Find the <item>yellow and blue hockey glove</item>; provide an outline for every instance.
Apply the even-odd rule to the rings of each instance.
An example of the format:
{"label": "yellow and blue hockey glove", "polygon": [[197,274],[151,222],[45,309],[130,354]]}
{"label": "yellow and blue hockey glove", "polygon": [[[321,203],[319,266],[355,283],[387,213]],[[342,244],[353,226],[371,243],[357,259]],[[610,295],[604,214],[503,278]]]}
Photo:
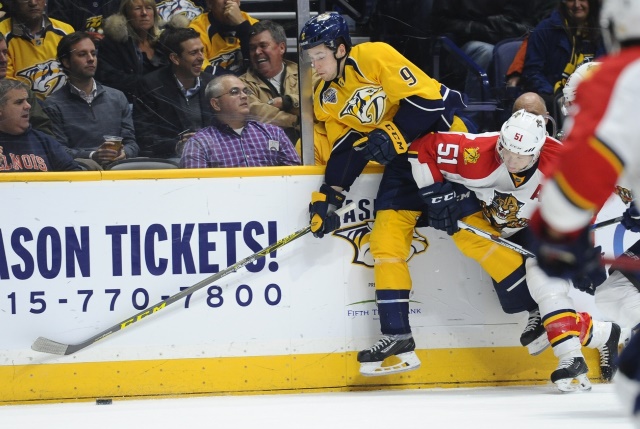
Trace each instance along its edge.
{"label": "yellow and blue hockey glove", "polygon": [[393,122],[385,121],[380,127],[370,132],[367,136],[360,139],[354,143],[354,148],[362,153],[364,158],[370,161],[375,161],[383,165],[388,165],[398,154],[406,153],[408,149],[408,145],[401,132]]}
{"label": "yellow and blue hockey glove", "polygon": [[329,185],[323,184],[319,191],[313,192],[311,202],[309,206],[310,221],[311,231],[315,237],[320,238],[340,227],[340,217],[333,212],[342,207],[345,200],[345,195],[335,190]]}

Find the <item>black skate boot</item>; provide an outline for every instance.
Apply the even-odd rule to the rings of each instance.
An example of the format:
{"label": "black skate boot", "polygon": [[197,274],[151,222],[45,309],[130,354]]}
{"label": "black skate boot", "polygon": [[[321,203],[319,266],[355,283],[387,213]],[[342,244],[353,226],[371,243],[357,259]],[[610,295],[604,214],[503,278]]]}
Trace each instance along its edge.
{"label": "black skate boot", "polygon": [[591,390],[591,384],[587,376],[588,370],[584,357],[567,357],[562,359],[561,359],[557,368],[551,375],[551,381],[556,384],[556,385],[561,392],[572,392],[580,390],[585,391]]}
{"label": "black skate boot", "polygon": [[385,335],[372,346],[368,349],[363,350],[358,353],[357,359],[361,364],[360,369],[360,373],[365,376],[377,376],[386,375],[413,370],[419,368],[420,361],[415,353],[415,344],[414,340],[410,334],[406,335]]}
{"label": "black skate boot", "polygon": [[615,323],[612,323],[611,332],[607,342],[602,346],[597,348],[600,354],[600,361],[601,377],[604,381],[611,382],[617,371],[617,367],[616,363],[618,354],[618,347],[621,334],[621,327]]}
{"label": "black skate boot", "polygon": [[529,312],[529,317],[525,328],[520,338],[520,341],[523,346],[527,347],[529,354],[533,355],[537,355],[543,352],[546,348],[550,346],[545,328],[543,326],[539,310],[537,308],[534,310]]}

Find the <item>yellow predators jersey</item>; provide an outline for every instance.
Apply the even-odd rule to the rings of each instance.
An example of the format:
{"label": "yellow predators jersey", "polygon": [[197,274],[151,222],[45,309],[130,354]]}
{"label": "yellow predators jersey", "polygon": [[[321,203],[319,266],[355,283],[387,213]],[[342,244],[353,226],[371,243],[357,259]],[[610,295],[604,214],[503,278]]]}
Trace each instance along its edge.
{"label": "yellow predators jersey", "polygon": [[[215,67],[220,66],[235,73],[241,69],[243,59],[241,45],[241,35],[234,31],[227,32],[222,28],[216,28],[215,24],[211,22],[209,13],[203,13],[191,21],[189,26],[200,33],[200,38],[204,46],[205,64],[203,64],[203,69],[210,64]],[[249,24],[248,31],[250,31],[250,26],[259,21],[242,11],[242,15]]]}
{"label": "yellow predators jersey", "polygon": [[37,38],[31,38],[25,34],[21,27],[13,24],[13,19],[7,19],[0,23],[0,31],[5,35],[8,47],[7,78],[12,78],[23,81],[33,92],[38,98],[43,99],[64,85],[66,81],[66,77],[57,58],[57,46],[62,37],[75,31],[70,25],[54,19],[44,18],[45,31]]}
{"label": "yellow predators jersey", "polygon": [[[377,128],[385,121],[392,121],[404,128],[402,118],[395,118],[402,100],[410,97],[419,98],[410,116],[414,116],[418,112],[427,116],[440,116],[445,109],[441,92],[442,85],[409,61],[387,43],[373,42],[354,46],[345,62],[344,74],[332,82],[325,82],[317,87],[314,96],[314,109],[317,120],[324,121],[330,143],[334,143],[351,129],[367,134]],[[437,119],[420,118],[424,128],[429,128]]]}

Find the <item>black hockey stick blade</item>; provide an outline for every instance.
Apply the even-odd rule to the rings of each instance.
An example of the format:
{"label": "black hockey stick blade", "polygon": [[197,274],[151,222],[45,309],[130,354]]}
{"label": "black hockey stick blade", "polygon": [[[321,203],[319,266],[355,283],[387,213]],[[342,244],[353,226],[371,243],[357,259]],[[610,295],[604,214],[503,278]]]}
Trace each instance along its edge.
{"label": "black hockey stick blade", "polygon": [[[242,268],[258,259],[267,255],[293,241],[309,233],[312,229],[309,225],[285,237],[269,246],[245,258],[233,265],[217,273],[212,275],[193,285],[146,309],[141,311],[129,318],[118,323],[82,342],[77,344],[64,344],[42,337],[37,338],[30,348],[36,351],[50,354],[61,355],[69,355],[81,350],[107,337],[112,334],[130,326],[148,316],[158,312],[173,303],[222,278]],[[356,207],[355,204],[351,203],[335,212],[340,216]]]}
{"label": "black hockey stick blade", "polygon": [[591,226],[591,230],[595,230],[608,226],[621,222],[623,218],[624,217],[620,216],[615,218],[614,218],[603,221],[595,224]]}

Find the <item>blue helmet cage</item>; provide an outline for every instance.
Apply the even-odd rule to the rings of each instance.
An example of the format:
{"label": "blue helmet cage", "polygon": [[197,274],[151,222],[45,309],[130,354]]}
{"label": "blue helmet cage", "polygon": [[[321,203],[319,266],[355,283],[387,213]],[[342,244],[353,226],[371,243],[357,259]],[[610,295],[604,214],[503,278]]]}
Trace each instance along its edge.
{"label": "blue helmet cage", "polygon": [[344,43],[348,50],[351,46],[351,40],[348,25],[344,18],[338,12],[327,12],[316,16],[305,23],[300,34],[300,45],[303,50],[307,50],[318,45],[323,44],[327,46],[331,50],[335,51],[340,43]]}

